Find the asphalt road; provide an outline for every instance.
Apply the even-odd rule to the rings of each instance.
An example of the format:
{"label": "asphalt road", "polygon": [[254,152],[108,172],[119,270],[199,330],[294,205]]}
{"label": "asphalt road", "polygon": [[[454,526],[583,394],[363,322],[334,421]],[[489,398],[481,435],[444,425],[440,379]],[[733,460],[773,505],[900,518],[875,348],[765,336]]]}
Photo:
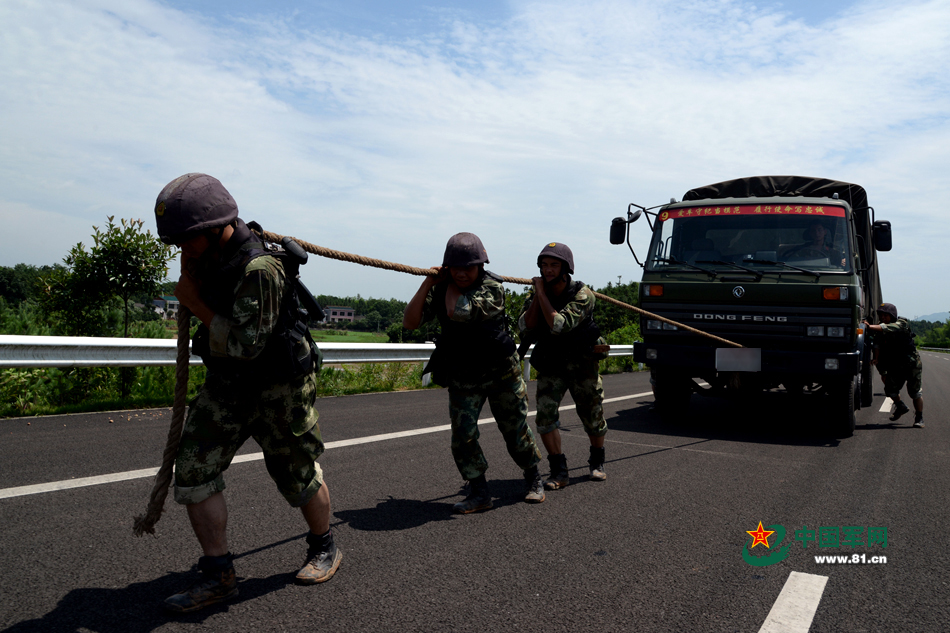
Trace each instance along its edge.
{"label": "asphalt road", "polygon": [[[453,516],[450,506],[462,498],[461,482],[450,456],[448,430],[348,445],[344,441],[447,424],[447,395],[439,390],[329,398],[319,402],[323,434],[330,447],[321,460],[332,498],[334,533],[345,555],[338,574],[326,585],[294,586],[292,577],[303,561],[305,524],[280,498],[259,459],[233,464],[227,473],[230,539],[241,584],[237,600],[185,617],[165,614],[161,600],[189,584],[199,552],[183,509],[169,501],[155,537],[135,538],[131,518],[143,512],[153,479],[143,478],[0,499],[0,629],[11,631],[64,631],[116,633],[163,631],[522,631],[759,631],[793,571],[827,579],[809,631],[946,631],[950,622],[948,472],[950,355],[923,354],[927,428],[911,429],[912,414],[893,425],[880,409],[884,399],[876,378],[874,406],[858,411],[855,436],[839,440],[826,433],[820,397],[792,401],[782,393],[746,404],[693,397],[688,418],[666,425],[654,414],[647,373],[605,376],[607,403],[607,482],[586,481],[587,438],[573,410],[562,412],[563,442],[571,470],[571,485],[536,505],[521,503],[522,479],[492,424],[481,426],[495,508],[477,515]],[[0,490],[159,466],[171,410],[0,420]],[[786,539],[752,547],[745,556],[758,563],[790,546],[783,560],[763,567],[750,564],[742,554],[759,522],[786,529]],[[805,526],[817,534],[852,526],[864,528],[857,546],[794,539]],[[815,555],[885,556],[886,564],[818,564]],[[867,540],[870,527],[887,529],[887,548]],[[251,440],[242,453],[260,452]]]}

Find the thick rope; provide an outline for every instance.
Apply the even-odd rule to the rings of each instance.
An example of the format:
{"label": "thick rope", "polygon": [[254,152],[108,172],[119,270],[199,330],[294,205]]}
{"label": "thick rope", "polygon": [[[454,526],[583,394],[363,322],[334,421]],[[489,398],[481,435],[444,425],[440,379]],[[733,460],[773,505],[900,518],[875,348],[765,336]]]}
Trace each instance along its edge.
{"label": "thick rope", "polygon": [[189,348],[190,338],[190,322],[191,312],[181,304],[178,316],[178,328],[176,382],[172,414],[172,422],[169,430],[162,463],[151,492],[146,514],[135,517],[133,530],[136,536],[141,536],[145,533],[155,534],[154,526],[161,517],[169,486],[172,480],[172,470],[176,458],[184,421],[188,383],[190,352]]}
{"label": "thick rope", "polygon": [[[421,276],[437,275],[437,272],[430,268],[418,268],[338,251],[319,246],[296,238],[291,238],[305,250],[316,255],[332,259]],[[594,292],[595,296],[599,299],[659,321],[673,325],[682,330],[708,338],[728,346],[742,348],[742,345],[714,335],[677,322],[625,303],[603,294]],[[502,276],[502,280],[509,283],[531,286],[533,283],[530,279]],[[280,243],[284,236],[266,231],[263,234],[264,239],[273,243]]]}

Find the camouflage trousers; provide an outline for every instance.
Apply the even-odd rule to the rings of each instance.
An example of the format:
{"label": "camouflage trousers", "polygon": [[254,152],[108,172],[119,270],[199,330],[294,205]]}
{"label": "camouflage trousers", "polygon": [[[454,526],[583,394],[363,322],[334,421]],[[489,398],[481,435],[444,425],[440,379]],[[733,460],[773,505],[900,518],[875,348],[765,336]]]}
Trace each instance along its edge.
{"label": "camouflage trousers", "polygon": [[916,399],[922,397],[922,363],[918,357],[916,364],[909,368],[895,369],[888,369],[882,376],[884,383],[884,391],[885,395],[893,399],[895,396],[899,396],[901,388],[906,384],[907,393],[911,399]]}
{"label": "camouflage trousers", "polygon": [[175,500],[182,504],[198,503],[225,489],[223,474],[239,449],[250,436],[263,448],[265,466],[280,492],[293,507],[303,506],[314,496],[323,483],[322,470],[315,460],[325,451],[315,407],[316,391],[315,377],[312,373],[290,382],[260,387],[246,381],[238,381],[209,371],[206,381],[190,405],[179,446],[175,467]]}
{"label": "camouflage trousers", "polygon": [[541,436],[560,428],[559,407],[566,392],[570,392],[576,405],[576,411],[584,426],[586,433],[592,437],[601,437],[607,434],[607,426],[603,411],[604,392],[597,363],[574,363],[570,362],[565,365],[564,370],[556,375],[539,373],[537,384],[537,429]]}
{"label": "camouflage trousers", "polygon": [[448,389],[452,433],[451,448],[458,469],[464,480],[473,480],[487,471],[488,463],[479,444],[478,418],[486,400],[505,441],[508,452],[519,468],[527,469],[537,464],[541,457],[533,434],[526,420],[528,405],[526,386],[519,374],[478,384],[450,385]]}

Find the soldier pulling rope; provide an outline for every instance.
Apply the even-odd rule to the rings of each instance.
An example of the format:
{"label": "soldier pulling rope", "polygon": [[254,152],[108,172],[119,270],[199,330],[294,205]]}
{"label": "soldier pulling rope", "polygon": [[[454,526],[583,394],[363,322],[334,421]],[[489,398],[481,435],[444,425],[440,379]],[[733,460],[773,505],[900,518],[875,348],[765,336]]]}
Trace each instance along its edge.
{"label": "soldier pulling rope", "polygon": [[[261,444],[270,474],[291,506],[300,507],[310,530],[305,564],[296,575],[300,584],[315,584],[331,579],[343,558],[329,528],[330,500],[317,459],[324,448],[313,406],[320,355],[307,327],[307,313],[299,301],[281,301],[286,292],[296,295],[297,262],[285,252],[266,248],[261,240],[280,244],[284,236],[250,229],[237,216],[237,204],[219,181],[204,174],[187,174],[172,181],[160,193],[154,209],[161,239],[182,248],[182,275],[175,293],[183,305],[179,315],[176,384],[172,421],[162,465],[154,485],[146,514],[135,519],[134,534],[152,533],[162,513],[176,457],[175,499],[187,507],[190,521],[204,553],[198,564],[202,577],[189,588],[166,599],[166,608],[178,612],[190,612],[238,595],[236,577],[226,538],[227,511],[224,502],[222,472],[249,434]],[[202,322],[191,351],[203,357],[209,376],[185,419],[189,353],[189,325],[192,314]],[[324,257],[422,276],[439,275],[437,270],[412,267],[328,249],[297,239],[303,250]],[[740,345],[650,313],[596,292],[599,299],[735,348]],[[502,276],[502,282],[532,285],[529,279]]]}

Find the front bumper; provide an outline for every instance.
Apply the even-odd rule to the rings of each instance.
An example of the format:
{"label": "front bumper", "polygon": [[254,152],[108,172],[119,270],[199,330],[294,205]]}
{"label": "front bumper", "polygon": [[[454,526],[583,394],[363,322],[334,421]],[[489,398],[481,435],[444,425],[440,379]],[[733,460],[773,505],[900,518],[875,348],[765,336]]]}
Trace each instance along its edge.
{"label": "front bumper", "polygon": [[[804,351],[761,349],[760,366],[756,373],[771,375],[790,375],[819,377],[849,377],[857,374],[860,366],[860,355],[858,351],[844,352]],[[734,371],[734,369],[717,367],[717,347],[691,346],[636,342],[633,351],[634,360],[652,367],[671,367],[696,376],[717,371]],[[827,369],[830,360],[837,360],[837,369]],[[652,351],[652,358],[648,358],[648,350]]]}

